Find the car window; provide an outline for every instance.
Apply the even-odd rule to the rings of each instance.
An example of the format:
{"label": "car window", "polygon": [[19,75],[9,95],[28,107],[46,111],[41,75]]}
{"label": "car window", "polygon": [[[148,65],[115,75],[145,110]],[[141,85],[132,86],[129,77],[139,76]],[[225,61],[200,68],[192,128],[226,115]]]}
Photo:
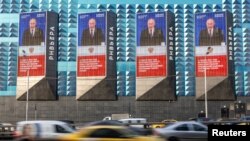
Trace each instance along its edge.
{"label": "car window", "polygon": [[93,131],[89,136],[89,137],[94,138],[121,138],[122,136],[123,135],[119,132],[115,130],[111,129],[100,129]]}
{"label": "car window", "polygon": [[207,131],[207,128],[205,128],[199,125],[195,124],[193,124],[193,127],[194,131]]}
{"label": "car window", "polygon": [[176,127],[175,126],[175,130],[180,131],[188,131],[189,129],[187,124],[183,124],[181,125],[180,125]]}
{"label": "car window", "polygon": [[71,133],[69,131],[60,125],[55,125],[55,129],[56,133]]}

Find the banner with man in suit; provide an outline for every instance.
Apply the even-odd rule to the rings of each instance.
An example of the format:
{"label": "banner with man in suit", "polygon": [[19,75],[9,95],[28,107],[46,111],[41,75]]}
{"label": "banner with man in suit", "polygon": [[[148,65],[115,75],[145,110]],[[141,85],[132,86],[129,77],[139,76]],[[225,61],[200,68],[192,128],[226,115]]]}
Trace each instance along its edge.
{"label": "banner with man in suit", "polygon": [[57,58],[58,36],[58,14],[54,12],[44,11],[46,12],[39,12],[21,13],[19,23],[19,36],[18,59],[17,84],[17,89],[16,98],[19,100],[26,100],[26,95],[28,95],[29,100],[57,100]]}
{"label": "banner with man in suit", "polygon": [[83,13],[78,14],[78,36],[77,59],[77,69],[76,88],[76,100],[116,100],[116,72],[116,49],[117,51],[116,45],[117,33],[116,14],[110,11],[107,12],[103,12]]}
{"label": "banner with man in suit", "polygon": [[27,72],[29,69],[29,76],[41,76],[45,74],[45,53],[46,49],[45,44],[45,39],[46,19],[46,12],[37,12],[35,13],[24,13],[20,15],[19,42],[19,51],[18,72],[18,76],[27,76]]}
{"label": "banner with man in suit", "polygon": [[202,77],[205,75],[204,71],[206,71],[206,76],[226,76],[227,74],[227,58],[226,33],[226,16],[225,12],[216,12],[214,13],[204,13],[196,14],[195,17],[195,40],[196,70],[196,76],[198,77]]}
{"label": "banner with man in suit", "polygon": [[167,75],[166,58],[167,51],[166,42],[166,13],[162,12],[160,13],[148,13],[138,14],[137,17],[137,77],[159,76],[165,76]]}
{"label": "banner with man in suit", "polygon": [[195,14],[195,65],[196,87],[196,96],[197,100],[235,100],[234,91],[234,61],[233,57],[234,53],[233,44],[233,21],[232,14],[226,11],[226,12],[199,13]]}
{"label": "banner with man in suit", "polygon": [[104,13],[82,13],[84,14],[79,14],[78,19],[78,62],[78,72],[77,76],[105,76],[106,72],[106,44],[105,40],[106,26],[106,14]]}
{"label": "banner with man in suit", "polygon": [[176,100],[175,89],[175,28],[175,21],[174,14],[169,11],[166,12],[162,12],[142,13],[137,14],[137,19],[136,17],[137,25],[137,36],[136,59],[136,99],[141,101],[148,100]]}

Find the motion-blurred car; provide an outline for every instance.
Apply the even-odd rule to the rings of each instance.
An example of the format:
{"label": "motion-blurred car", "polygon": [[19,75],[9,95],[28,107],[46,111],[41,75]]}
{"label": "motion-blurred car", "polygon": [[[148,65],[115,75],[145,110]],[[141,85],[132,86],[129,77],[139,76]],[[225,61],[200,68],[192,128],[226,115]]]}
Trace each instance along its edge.
{"label": "motion-blurred car", "polygon": [[150,128],[164,128],[165,127],[167,123],[159,122],[151,122],[150,124]]}
{"label": "motion-blurred car", "polygon": [[83,127],[91,126],[106,125],[120,126],[124,126],[125,125],[121,122],[117,120],[102,120],[100,121],[95,121],[84,124]]}
{"label": "motion-blurred car", "polygon": [[177,120],[173,119],[166,119],[160,122],[151,122],[150,125],[151,128],[163,128],[167,126],[169,124],[174,123],[172,122],[177,122]]}
{"label": "motion-blurred car", "polygon": [[164,141],[164,139],[162,139],[156,136],[144,136],[140,135],[126,127],[122,126],[90,126],[82,129],[77,132],[67,135],[62,136],[59,140],[60,141],[77,141],[88,140],[109,141]]}
{"label": "motion-blurred car", "polygon": [[147,128],[148,129],[136,127],[132,126],[130,126],[121,122],[122,121],[112,120],[103,120],[101,121],[96,121],[85,124],[84,127],[91,126],[128,126],[126,127],[133,131],[137,133],[138,134],[147,136],[148,135],[153,135],[153,131],[151,129]]}
{"label": "motion-blurred car", "polygon": [[169,125],[164,128],[160,128],[156,129],[155,128],[156,132],[169,141],[186,141],[190,140],[191,141],[195,140],[200,141],[207,141],[208,132],[207,127],[208,126],[204,125],[201,123],[193,121],[189,121],[185,122],[179,122],[173,123]]}
{"label": "motion-blurred car", "polygon": [[239,119],[241,121],[250,121],[250,116],[244,116]]}
{"label": "motion-blurred car", "polygon": [[14,137],[15,126],[9,123],[0,123],[0,140],[5,139],[13,139]]}
{"label": "motion-blurred car", "polygon": [[32,121],[25,121],[17,122],[16,133],[16,138],[22,137],[23,131],[24,133],[24,128],[25,126],[29,126],[30,127],[29,132],[30,132],[29,134],[32,138],[39,139],[57,139],[58,136],[71,133],[75,131],[68,123],[60,121],[46,120],[36,120]]}
{"label": "motion-blurred car", "polygon": [[241,122],[234,125],[248,125],[249,127],[250,123],[250,122]]}
{"label": "motion-blurred car", "polygon": [[234,125],[238,123],[239,123],[239,119],[237,118],[221,118],[219,119],[215,122],[212,124],[217,125]]}
{"label": "motion-blurred car", "polygon": [[117,121],[119,121],[126,125],[131,125],[129,126],[135,127],[144,128],[147,123],[147,122],[146,118],[129,118],[125,119],[121,119]]}
{"label": "motion-blurred car", "polygon": [[192,121],[203,122],[208,122],[215,121],[213,119],[206,117],[200,117],[198,118],[191,118],[188,120]]}
{"label": "motion-blurred car", "polygon": [[166,123],[178,122],[176,121],[178,120],[173,119],[166,119],[161,122]]}
{"label": "motion-blurred car", "polygon": [[239,120],[238,118],[219,118],[221,119],[217,119],[217,121],[222,122],[229,122],[234,121],[232,122],[236,121],[240,121]]}

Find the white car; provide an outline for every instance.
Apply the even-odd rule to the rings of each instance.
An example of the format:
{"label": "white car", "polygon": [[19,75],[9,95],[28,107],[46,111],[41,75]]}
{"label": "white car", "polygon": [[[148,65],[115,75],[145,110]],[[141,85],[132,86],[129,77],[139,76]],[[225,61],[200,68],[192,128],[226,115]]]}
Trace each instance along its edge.
{"label": "white car", "polygon": [[201,123],[193,121],[188,121],[186,122],[176,122],[169,125],[164,128],[159,128],[155,129],[156,132],[169,141],[207,141],[208,135],[208,130],[206,125],[204,125]]}
{"label": "white car", "polygon": [[31,128],[29,132],[30,132],[29,134],[33,137],[37,139],[55,139],[62,135],[74,132],[74,129],[67,123],[61,121],[45,120],[36,120],[32,121],[25,121],[17,122],[16,132],[17,136],[22,136],[23,131],[24,127],[28,125]]}
{"label": "white car", "polygon": [[125,119],[121,119],[117,121],[119,121],[125,125],[128,125],[133,127],[144,128],[144,127],[147,122],[148,121],[144,118],[129,118]]}

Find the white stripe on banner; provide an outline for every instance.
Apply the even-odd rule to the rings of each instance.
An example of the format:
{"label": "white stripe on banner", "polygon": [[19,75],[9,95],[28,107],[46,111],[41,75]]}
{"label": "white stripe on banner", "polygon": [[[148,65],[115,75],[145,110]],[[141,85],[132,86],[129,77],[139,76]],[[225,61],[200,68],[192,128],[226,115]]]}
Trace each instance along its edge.
{"label": "white stripe on banner", "polygon": [[45,48],[46,50],[45,46],[20,46],[19,49],[19,56],[34,56],[41,55],[45,55]]}
{"label": "white stripe on banner", "polygon": [[225,46],[201,46],[199,47],[195,47],[196,51],[195,49],[195,56],[214,56],[227,55],[227,47]]}
{"label": "white stripe on banner", "polygon": [[162,55],[166,55],[167,50],[166,46],[139,46],[137,47],[136,48],[136,52],[137,56],[155,56]]}
{"label": "white stripe on banner", "polygon": [[78,56],[90,56],[101,55],[105,55],[106,53],[106,46],[104,45],[102,46],[79,46],[78,49]]}

